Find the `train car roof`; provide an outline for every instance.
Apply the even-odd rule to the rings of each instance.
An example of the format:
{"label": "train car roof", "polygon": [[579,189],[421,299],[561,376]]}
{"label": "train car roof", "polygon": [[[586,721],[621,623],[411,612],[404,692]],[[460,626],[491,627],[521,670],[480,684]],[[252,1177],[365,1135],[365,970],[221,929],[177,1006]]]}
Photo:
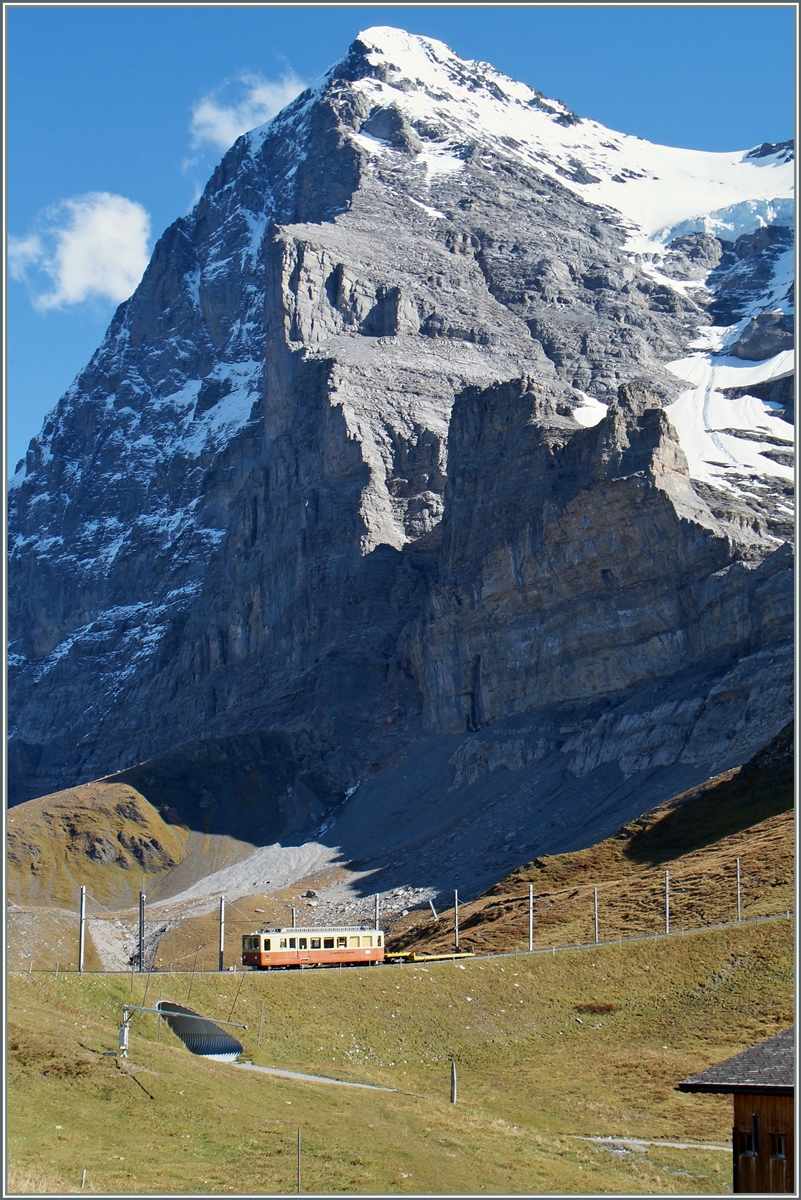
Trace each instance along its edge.
{"label": "train car roof", "polygon": [[253,931],[251,934],[244,934],[243,936],[271,935],[286,934],[292,935],[305,934],[317,935],[325,934],[381,933],[383,930],[368,926],[316,926],[310,927],[266,928]]}

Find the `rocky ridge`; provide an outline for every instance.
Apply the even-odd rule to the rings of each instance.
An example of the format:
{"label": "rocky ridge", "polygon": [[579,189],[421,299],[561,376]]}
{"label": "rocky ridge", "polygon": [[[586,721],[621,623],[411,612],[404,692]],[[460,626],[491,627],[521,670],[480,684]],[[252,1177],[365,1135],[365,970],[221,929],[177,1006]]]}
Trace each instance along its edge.
{"label": "rocky ridge", "polygon": [[[414,804],[395,775],[405,761],[413,778],[435,756],[440,802],[469,784],[472,738],[506,747],[487,751],[487,775],[524,770],[551,754],[566,782],[565,726],[584,729],[586,770],[662,771],[670,795],[689,745],[695,774],[741,761],[785,724],[790,700],[791,573],[788,537],[792,433],[781,388],[793,369],[787,342],[791,298],[788,146],[728,156],[672,151],[612,133],[481,64],[462,62],[441,44],[380,28],[359,36],[346,57],[270,124],[239,139],[216,170],[195,210],[164,233],[136,294],[119,309],[99,350],[54,410],[11,483],[11,796],[16,801],[143,763],[153,803],[167,803],[181,777],[186,801],[226,817],[247,794],[270,841],[303,823],[323,830],[381,778],[389,790],[387,810]],[[664,680],[680,718],[645,700]],[[206,762],[241,762],[229,779]],[[711,212],[710,190],[731,202]]]}

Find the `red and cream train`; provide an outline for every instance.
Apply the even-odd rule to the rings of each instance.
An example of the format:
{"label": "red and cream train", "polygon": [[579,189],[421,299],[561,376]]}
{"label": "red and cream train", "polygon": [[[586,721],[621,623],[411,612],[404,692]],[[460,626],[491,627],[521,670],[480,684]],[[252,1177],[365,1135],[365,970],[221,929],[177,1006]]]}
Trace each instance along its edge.
{"label": "red and cream train", "polygon": [[242,966],[257,969],[337,965],[372,965],[382,962],[385,956],[385,942],[383,930],[351,927],[317,927],[269,929],[242,936]]}

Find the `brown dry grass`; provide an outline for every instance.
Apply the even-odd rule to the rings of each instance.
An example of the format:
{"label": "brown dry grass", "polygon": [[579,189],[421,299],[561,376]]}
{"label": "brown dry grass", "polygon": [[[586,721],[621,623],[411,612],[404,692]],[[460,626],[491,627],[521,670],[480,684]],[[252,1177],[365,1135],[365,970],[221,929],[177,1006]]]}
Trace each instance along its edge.
{"label": "brown dry grass", "polygon": [[[594,892],[597,887],[600,941],[642,936],[665,932],[665,871],[670,874],[670,922],[671,932],[737,920],[736,861],[741,865],[741,917],[757,917],[794,908],[794,812],[785,811],[712,841],[715,825],[709,814],[715,804],[723,827],[745,820],[760,806],[744,804],[738,814],[726,806],[735,772],[716,780],[721,790],[712,798],[709,786],[654,810],[597,845],[575,853],[544,857],[515,871],[475,901],[460,906],[460,947],[480,954],[528,947],[529,886],[534,885],[535,946],[585,944],[594,940]],[[441,913],[439,923],[419,909],[392,927],[391,948],[436,953],[453,948],[453,909]],[[786,794],[780,790],[773,804],[786,806]]]}
{"label": "brown dry grass", "polygon": [[42,1195],[53,1194],[57,1195],[73,1193],[82,1189],[60,1174],[39,1170],[26,1169],[13,1163],[9,1163],[7,1170],[7,1195],[21,1194]]}

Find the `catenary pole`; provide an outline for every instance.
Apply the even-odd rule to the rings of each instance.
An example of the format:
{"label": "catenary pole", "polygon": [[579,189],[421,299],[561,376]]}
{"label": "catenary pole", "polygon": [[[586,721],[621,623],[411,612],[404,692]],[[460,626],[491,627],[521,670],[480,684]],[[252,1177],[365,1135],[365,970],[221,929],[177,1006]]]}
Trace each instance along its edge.
{"label": "catenary pole", "polygon": [[595,939],[596,945],[599,941],[599,926],[598,903],[598,890],[596,886],[594,889],[594,923]]}
{"label": "catenary pole", "polygon": [[533,884],[529,884],[529,929],[528,933],[529,937],[529,952],[533,952],[534,944],[534,907]]}
{"label": "catenary pole", "polygon": [[139,939],[138,968],[139,972],[144,972],[145,956],[145,913],[146,895],[144,891],[140,891],[139,902]]}
{"label": "catenary pole", "polygon": [[218,969],[221,973],[224,969],[225,928],[225,897],[223,893],[220,898],[219,919],[219,946]]}
{"label": "catenary pole", "polygon": [[375,893],[375,929],[377,932],[380,928],[380,898],[379,893]]}
{"label": "catenary pole", "polygon": [[737,895],[737,922],[741,922],[741,873],[740,860],[739,856],[736,860],[736,873]]}
{"label": "catenary pole", "polygon": [[86,902],[86,888],[83,884],[80,888],[79,917],[79,934],[78,957],[78,971],[83,972],[84,968],[85,940]]}
{"label": "catenary pole", "polygon": [[459,946],[459,925],[458,902],[458,890],[454,890],[454,924],[455,944],[455,948],[458,952]]}

